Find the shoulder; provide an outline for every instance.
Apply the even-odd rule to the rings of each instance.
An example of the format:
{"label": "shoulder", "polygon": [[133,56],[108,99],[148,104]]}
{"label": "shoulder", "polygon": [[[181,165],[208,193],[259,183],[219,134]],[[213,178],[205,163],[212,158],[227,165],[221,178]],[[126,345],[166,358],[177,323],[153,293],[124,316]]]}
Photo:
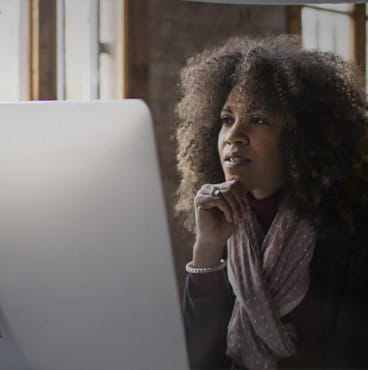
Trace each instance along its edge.
{"label": "shoulder", "polygon": [[366,262],[368,258],[368,204],[362,204],[354,208],[354,230],[350,233],[349,238],[351,245],[350,252],[350,256],[354,257],[356,253],[364,255]]}
{"label": "shoulder", "polygon": [[361,232],[367,229],[366,227],[368,223],[368,204],[361,204],[355,208],[354,213],[354,220],[356,232]]}
{"label": "shoulder", "polygon": [[312,262],[312,266],[319,271],[325,270],[327,265],[332,269],[340,271],[339,275],[344,275],[348,272],[349,275],[363,274],[367,271],[367,277],[363,279],[368,282],[368,257],[368,206],[362,204],[354,208],[354,219],[353,230],[349,232],[337,232],[326,237],[318,239],[315,250]]}

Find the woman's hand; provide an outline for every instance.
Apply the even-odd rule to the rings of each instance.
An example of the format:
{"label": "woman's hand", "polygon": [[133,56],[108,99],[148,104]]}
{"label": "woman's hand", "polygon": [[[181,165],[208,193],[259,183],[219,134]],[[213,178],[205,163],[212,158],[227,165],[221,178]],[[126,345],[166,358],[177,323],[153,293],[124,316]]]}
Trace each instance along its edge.
{"label": "woman's hand", "polygon": [[[215,265],[219,263],[227,240],[235,230],[237,225],[245,216],[246,209],[243,198],[246,191],[241,183],[237,180],[232,180],[217,184],[204,184],[198,192],[194,200],[196,228],[197,229],[196,240],[193,251],[193,263],[195,267],[210,266]],[[214,187],[218,188],[221,192],[217,196],[212,193]]]}

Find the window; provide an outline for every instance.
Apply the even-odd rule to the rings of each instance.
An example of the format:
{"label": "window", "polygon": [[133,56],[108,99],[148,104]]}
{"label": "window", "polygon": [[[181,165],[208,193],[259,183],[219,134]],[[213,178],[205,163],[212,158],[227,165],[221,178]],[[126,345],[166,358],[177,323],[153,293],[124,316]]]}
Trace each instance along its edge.
{"label": "window", "polygon": [[0,60],[0,100],[22,100],[28,98],[28,73],[27,69],[28,53],[28,41],[27,37],[28,33],[28,3],[22,0],[2,0],[0,3],[0,43],[2,47],[2,52]]}
{"label": "window", "polygon": [[368,74],[366,67],[368,55],[366,41],[368,38],[367,34],[368,26],[367,16],[368,12],[366,4],[321,4],[319,5],[309,5],[289,7],[289,32],[294,33],[301,33],[303,44],[306,48],[318,48],[327,51],[332,51],[340,55],[345,59],[355,61],[366,75],[366,81],[368,81]]}
{"label": "window", "polygon": [[122,35],[123,5],[121,0],[59,0],[57,16],[59,44],[57,49],[58,59],[58,80],[58,99],[75,99],[80,100],[104,98],[118,98],[122,96]]}
{"label": "window", "polygon": [[133,0],[0,0],[0,40],[2,47],[2,57],[0,61],[0,100],[55,99],[73,99],[82,100],[103,98],[104,99],[119,98],[123,96],[123,42],[125,29],[123,26],[125,3]]}
{"label": "window", "polygon": [[327,5],[315,6],[304,6],[302,10],[302,38],[304,47],[311,49],[316,48],[326,51],[331,51],[342,56],[346,59],[351,59],[352,55],[351,44],[352,37],[351,20],[353,9],[352,5],[346,4],[325,4]]}

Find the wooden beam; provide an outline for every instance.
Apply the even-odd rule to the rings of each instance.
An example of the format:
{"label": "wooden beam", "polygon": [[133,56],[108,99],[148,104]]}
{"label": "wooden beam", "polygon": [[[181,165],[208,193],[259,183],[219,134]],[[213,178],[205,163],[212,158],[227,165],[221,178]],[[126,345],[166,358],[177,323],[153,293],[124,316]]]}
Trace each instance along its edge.
{"label": "wooden beam", "polygon": [[51,100],[57,98],[57,56],[56,4],[56,0],[30,0],[30,41],[31,45],[30,50],[30,96],[31,100]]}
{"label": "wooden beam", "polygon": [[353,26],[353,54],[354,60],[358,65],[361,69],[365,76],[366,66],[366,15],[365,4],[353,4],[353,19],[354,17]]}
{"label": "wooden beam", "polygon": [[127,18],[127,2],[126,0],[122,0],[122,14],[121,12],[122,25],[121,30],[122,36],[121,40],[122,40],[121,48],[122,52],[121,67],[122,75],[121,73],[122,78],[121,83],[121,95],[124,99],[127,95],[127,72],[128,72],[126,64],[127,62],[127,55],[126,57],[127,49],[127,34],[128,30],[127,23],[128,19]]}
{"label": "wooden beam", "polygon": [[39,32],[38,25],[38,0],[29,0],[29,62],[29,74],[28,72],[29,80],[29,100],[36,100],[38,96],[38,48],[36,47],[38,44],[38,36]]}
{"label": "wooden beam", "polygon": [[295,6],[288,6],[287,9],[287,32],[290,34],[296,34],[301,35],[302,31],[301,12],[302,6],[298,6],[294,5]]}
{"label": "wooden beam", "polygon": [[148,96],[148,29],[147,25],[148,21],[148,0],[124,0],[124,33],[123,38],[124,42],[123,53],[123,83],[124,89],[123,96],[129,98],[141,98],[147,101],[149,97]]}

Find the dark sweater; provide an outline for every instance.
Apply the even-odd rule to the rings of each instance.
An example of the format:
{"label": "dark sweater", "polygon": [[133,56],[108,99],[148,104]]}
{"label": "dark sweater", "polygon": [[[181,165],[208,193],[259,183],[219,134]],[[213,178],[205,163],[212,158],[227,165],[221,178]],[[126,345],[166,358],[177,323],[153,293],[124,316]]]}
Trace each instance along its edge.
{"label": "dark sweater", "polygon": [[[279,361],[279,368],[297,368],[322,369],[333,368],[368,369],[368,287],[368,213],[363,210],[357,219],[357,228],[355,234],[348,234],[326,240],[318,239],[311,265],[311,283],[309,291],[300,305],[282,319],[286,322],[291,322],[295,327],[298,335],[297,352],[293,357]],[[190,361],[192,369],[231,369],[231,360],[225,356],[226,348],[227,325],[231,316],[234,300],[234,296],[226,276],[226,270],[217,274],[216,285],[202,293],[198,291],[198,281],[187,280],[184,298],[184,308],[185,324]]]}

